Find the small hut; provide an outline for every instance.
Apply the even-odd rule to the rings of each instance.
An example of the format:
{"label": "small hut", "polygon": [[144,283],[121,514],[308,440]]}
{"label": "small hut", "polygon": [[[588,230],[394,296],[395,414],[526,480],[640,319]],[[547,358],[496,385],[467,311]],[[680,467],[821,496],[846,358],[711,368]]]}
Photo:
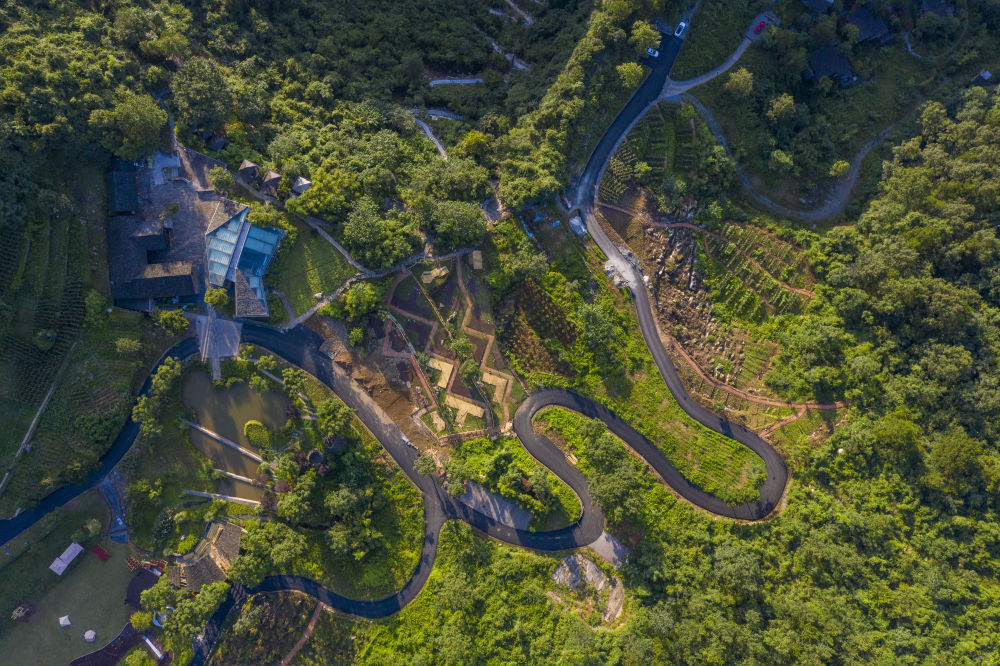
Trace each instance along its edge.
{"label": "small hut", "polygon": [[292,192],[298,195],[302,194],[311,187],[311,181],[301,176],[298,176],[291,187]]}
{"label": "small hut", "polygon": [[86,642],[91,643],[96,640],[96,631],[92,629],[88,629],[84,634],[84,638]]}
{"label": "small hut", "polygon": [[71,624],[68,614],[59,618],[59,623],[61,627],[64,627],[72,625]]}
{"label": "small hut", "polygon": [[260,167],[254,163],[248,160],[243,160],[237,171],[238,175],[249,181],[256,180],[260,172]]}
{"label": "small hut", "polygon": [[263,176],[261,180],[261,192],[272,197],[277,198],[278,194],[277,189],[281,179],[281,175],[272,170],[268,170]]}
{"label": "small hut", "polygon": [[61,576],[72,561],[83,551],[83,547],[74,541],[60,556],[53,561],[49,568],[56,574]]}

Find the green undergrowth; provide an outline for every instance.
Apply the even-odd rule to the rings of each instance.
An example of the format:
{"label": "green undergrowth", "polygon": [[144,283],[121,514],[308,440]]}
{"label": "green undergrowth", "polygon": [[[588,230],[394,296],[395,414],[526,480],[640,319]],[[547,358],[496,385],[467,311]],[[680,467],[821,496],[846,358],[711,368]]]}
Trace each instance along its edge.
{"label": "green undergrowth", "polygon": [[753,18],[759,13],[770,7],[773,3],[766,0],[752,0],[745,2],[732,2],[716,0],[698,3],[698,8],[690,22],[690,27],[683,45],[671,70],[671,78],[678,81],[701,75],[715,68],[738,47]]}
{"label": "green undergrowth", "polygon": [[[568,664],[605,663],[619,659],[628,634],[603,630],[600,613],[593,609],[591,592],[576,593],[551,581],[551,575],[559,563],[559,557],[542,555],[501,544],[476,534],[470,527],[453,521],[443,528],[437,556],[431,576],[415,600],[388,618],[371,621],[355,619],[332,613],[322,613],[313,633],[298,655],[298,663],[314,666],[333,663],[374,664],[400,663],[427,664],[509,663]],[[278,661],[282,655],[272,653],[267,661]]]}
{"label": "green undergrowth", "polygon": [[470,479],[531,512],[533,517],[529,529],[544,531],[559,529],[570,524],[580,516],[580,504],[572,490],[564,483],[537,463],[516,439],[502,438],[493,441],[482,437],[459,443],[452,449],[451,458],[463,464]]}
{"label": "green undergrowth", "polygon": [[294,243],[277,261],[268,278],[268,283],[280,291],[288,300],[297,316],[317,303],[315,294],[330,295],[355,273],[355,269],[333,245],[305,223],[295,221],[298,233]]}

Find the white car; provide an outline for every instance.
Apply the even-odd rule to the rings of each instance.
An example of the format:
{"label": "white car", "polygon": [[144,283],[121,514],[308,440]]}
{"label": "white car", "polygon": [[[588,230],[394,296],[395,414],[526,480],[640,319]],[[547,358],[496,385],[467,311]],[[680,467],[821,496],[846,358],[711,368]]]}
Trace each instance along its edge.
{"label": "white car", "polygon": [[652,48],[647,48],[646,52],[648,56],[653,58],[657,58],[659,54],[658,50],[656,50]]}
{"label": "white car", "polygon": [[682,20],[677,26],[674,32],[674,36],[678,38],[683,38],[687,30],[688,26],[687,21]]}

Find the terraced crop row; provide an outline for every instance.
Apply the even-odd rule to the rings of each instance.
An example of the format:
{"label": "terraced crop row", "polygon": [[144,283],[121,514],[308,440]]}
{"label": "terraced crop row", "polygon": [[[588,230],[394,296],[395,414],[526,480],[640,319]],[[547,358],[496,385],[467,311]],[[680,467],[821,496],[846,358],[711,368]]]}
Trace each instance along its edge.
{"label": "terraced crop row", "polygon": [[805,255],[802,250],[787,242],[777,238],[760,228],[727,223],[722,233],[741,251],[751,256],[770,273],[782,281],[793,286],[807,289],[811,287],[815,282]]}
{"label": "terraced crop row", "polygon": [[603,201],[618,203],[625,191],[628,184],[634,179],[636,158],[635,151],[629,142],[625,140],[610,159],[599,188],[599,198]]}
{"label": "terraced crop row", "polygon": [[[807,302],[807,297],[785,288],[769,273],[760,269],[744,256],[735,251],[731,244],[713,237],[706,237],[704,241],[708,248],[709,253],[721,272],[726,275],[724,290],[728,290],[730,297],[748,298],[748,294],[740,294],[744,291],[748,292],[759,300],[763,301],[766,308],[775,314],[798,313],[802,312]],[[738,288],[733,282],[734,278],[743,288]]]}

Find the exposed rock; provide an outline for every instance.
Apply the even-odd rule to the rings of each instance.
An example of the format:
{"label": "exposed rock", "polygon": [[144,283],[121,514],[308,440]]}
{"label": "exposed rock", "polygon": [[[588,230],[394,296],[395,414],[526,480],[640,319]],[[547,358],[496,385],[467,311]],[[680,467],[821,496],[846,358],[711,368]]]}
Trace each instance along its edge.
{"label": "exposed rock", "polygon": [[625,590],[621,580],[614,578],[611,584],[611,587],[606,606],[602,614],[602,620],[605,624],[609,624],[615,621],[622,615],[625,595]]}
{"label": "exposed rock", "polygon": [[579,563],[574,555],[563,558],[562,562],[552,575],[552,579],[555,583],[572,589],[576,589],[581,585],[582,581]]}
{"label": "exposed rock", "polygon": [[552,579],[556,583],[572,589],[579,589],[585,585],[595,588],[599,593],[608,587],[608,578],[595,563],[580,554],[576,554],[564,558],[553,574]]}
{"label": "exposed rock", "polygon": [[608,584],[608,578],[595,563],[581,555],[576,555],[587,585],[594,588],[600,592],[607,588]]}

